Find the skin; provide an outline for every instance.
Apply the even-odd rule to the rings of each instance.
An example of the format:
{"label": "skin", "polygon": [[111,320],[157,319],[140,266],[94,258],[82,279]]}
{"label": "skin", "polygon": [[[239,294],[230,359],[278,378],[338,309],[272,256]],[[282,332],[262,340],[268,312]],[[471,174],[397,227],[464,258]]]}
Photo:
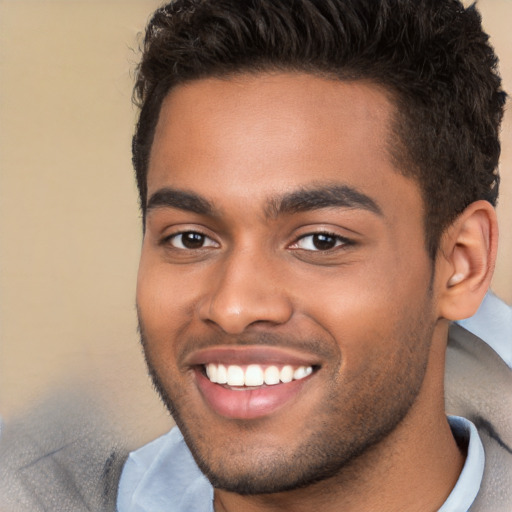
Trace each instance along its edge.
{"label": "skin", "polygon": [[[443,255],[433,264],[426,254],[421,194],[417,184],[397,171],[387,149],[393,137],[390,127],[394,108],[387,93],[375,85],[361,82],[344,83],[301,74],[243,75],[225,80],[205,79],[179,86],[164,100],[152,148],[148,176],[149,205],[138,280],[137,302],[147,362],[161,392],[201,468],[215,484],[215,510],[278,510],[417,511],[437,510],[447,498],[460,473],[464,459],[454,441],[445,416],[443,394],[444,357],[449,319],[478,306],[478,298],[464,301],[466,287],[484,289],[492,266],[481,255],[483,245],[495,247],[494,235],[485,235],[492,209],[478,204],[465,214],[443,240]],[[197,351],[206,347],[241,347],[270,346],[311,359],[318,369],[289,402],[271,414],[254,419],[229,419],[211,408],[199,390],[197,372],[191,363]],[[349,187],[370,200],[301,209],[282,200],[305,190],[328,191],[333,187]],[[318,251],[313,234],[329,233],[335,247]],[[183,247],[183,232],[204,234],[196,248]],[[449,277],[458,272],[465,276],[452,287]],[[457,243],[457,236],[463,232],[471,243]],[[188,192],[189,196],[170,194],[169,189]]]}

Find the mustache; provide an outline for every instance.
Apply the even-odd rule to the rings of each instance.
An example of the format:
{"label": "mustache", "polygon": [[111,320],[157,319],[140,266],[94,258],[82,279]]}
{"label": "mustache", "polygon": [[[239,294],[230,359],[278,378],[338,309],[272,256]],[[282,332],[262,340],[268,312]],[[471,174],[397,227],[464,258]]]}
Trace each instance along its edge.
{"label": "mustache", "polygon": [[[287,334],[274,332],[248,331],[239,335],[233,335],[219,331],[212,332],[202,336],[195,336],[183,334],[179,334],[173,339],[169,339],[168,343],[176,346],[176,357],[178,364],[182,364],[193,352],[220,346],[239,347],[251,346],[266,347],[275,347],[285,349],[289,349],[312,354],[323,360],[333,359],[340,356],[340,351],[337,342],[328,335],[322,336],[310,336],[299,333]],[[151,344],[151,339],[149,339],[142,319],[139,314],[138,327],[141,343],[146,353]]]}

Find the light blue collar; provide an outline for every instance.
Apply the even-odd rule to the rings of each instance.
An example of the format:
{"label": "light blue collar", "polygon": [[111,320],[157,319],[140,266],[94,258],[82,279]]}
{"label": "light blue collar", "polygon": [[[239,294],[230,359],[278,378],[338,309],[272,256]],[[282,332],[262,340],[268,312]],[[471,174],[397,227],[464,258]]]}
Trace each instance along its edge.
{"label": "light blue collar", "polygon": [[464,440],[468,443],[467,457],[461,473],[455,486],[448,498],[438,512],[467,512],[474,501],[479,491],[483,476],[485,463],[485,456],[484,449],[475,425],[467,419],[450,415],[448,418],[454,437]]}

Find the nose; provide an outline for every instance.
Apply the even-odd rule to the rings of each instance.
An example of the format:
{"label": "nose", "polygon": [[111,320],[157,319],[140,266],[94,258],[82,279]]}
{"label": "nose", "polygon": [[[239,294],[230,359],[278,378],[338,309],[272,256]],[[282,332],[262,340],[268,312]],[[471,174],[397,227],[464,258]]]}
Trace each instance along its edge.
{"label": "nose", "polygon": [[229,258],[222,262],[221,267],[212,282],[209,293],[202,301],[199,307],[199,314],[203,321],[215,324],[225,332],[234,335],[242,333],[251,326],[260,325],[274,326],[286,323],[292,315],[292,305],[278,276],[279,270],[268,258],[248,253],[240,253]]}

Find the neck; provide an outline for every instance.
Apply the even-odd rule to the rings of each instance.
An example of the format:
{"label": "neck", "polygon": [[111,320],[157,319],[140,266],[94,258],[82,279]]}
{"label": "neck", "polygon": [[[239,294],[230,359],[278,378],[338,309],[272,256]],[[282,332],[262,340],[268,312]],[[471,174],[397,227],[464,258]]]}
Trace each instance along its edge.
{"label": "neck", "polygon": [[[383,512],[414,512],[438,510],[447,498],[457,481],[464,463],[465,455],[460,452],[452,434],[444,412],[444,396],[443,392],[445,343],[433,342],[429,364],[422,389],[406,417],[389,436],[353,461],[334,477],[301,489],[268,495],[244,496],[221,490],[215,490],[215,512],[256,511],[260,512],[285,511],[301,512],[320,509],[325,512],[344,510],[348,512],[378,511]],[[436,338],[443,339],[443,333],[438,332]]]}

